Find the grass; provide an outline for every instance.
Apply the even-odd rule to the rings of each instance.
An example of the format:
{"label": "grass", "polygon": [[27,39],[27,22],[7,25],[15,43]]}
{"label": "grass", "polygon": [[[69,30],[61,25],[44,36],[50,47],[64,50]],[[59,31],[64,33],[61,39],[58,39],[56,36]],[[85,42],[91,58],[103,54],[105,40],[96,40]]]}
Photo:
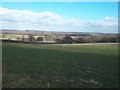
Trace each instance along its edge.
{"label": "grass", "polygon": [[3,57],[2,55],[3,61],[2,60],[3,74],[3,87],[19,87],[28,88],[32,87],[37,88],[66,88],[113,88],[118,87],[118,46],[116,45],[72,45],[52,44],[25,44],[7,43],[3,43],[2,47],[3,51]]}

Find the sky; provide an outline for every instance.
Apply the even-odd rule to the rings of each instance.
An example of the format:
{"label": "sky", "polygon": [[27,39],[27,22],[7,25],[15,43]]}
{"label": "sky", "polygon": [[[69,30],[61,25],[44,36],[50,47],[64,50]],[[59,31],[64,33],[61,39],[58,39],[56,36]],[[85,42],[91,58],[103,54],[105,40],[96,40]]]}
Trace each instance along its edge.
{"label": "sky", "polygon": [[56,31],[75,32],[91,32],[110,33],[117,33],[118,31],[118,3],[116,2],[74,2],[70,1],[72,2],[2,2],[2,4],[0,4],[0,23],[2,27],[0,27],[0,28],[5,29],[27,30],[37,30],[52,31]]}
{"label": "sky", "polygon": [[20,1],[25,2],[119,2],[119,0],[0,0],[3,2],[22,2]]}

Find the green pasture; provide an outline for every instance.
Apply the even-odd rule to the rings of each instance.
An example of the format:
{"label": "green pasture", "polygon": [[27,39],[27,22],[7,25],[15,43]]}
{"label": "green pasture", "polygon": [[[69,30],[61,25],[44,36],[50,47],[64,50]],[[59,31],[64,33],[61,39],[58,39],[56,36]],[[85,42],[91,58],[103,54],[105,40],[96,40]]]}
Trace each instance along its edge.
{"label": "green pasture", "polygon": [[3,43],[2,46],[2,57],[3,83],[3,88],[55,88],[113,88],[118,87],[118,45],[106,45],[82,45],[62,44],[33,44],[13,43]]}

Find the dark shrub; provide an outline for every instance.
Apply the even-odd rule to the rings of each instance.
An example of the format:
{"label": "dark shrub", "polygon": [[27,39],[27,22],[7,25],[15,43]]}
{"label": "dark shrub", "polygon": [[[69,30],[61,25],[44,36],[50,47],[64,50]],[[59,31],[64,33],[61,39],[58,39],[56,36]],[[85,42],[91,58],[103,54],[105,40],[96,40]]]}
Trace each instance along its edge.
{"label": "dark shrub", "polygon": [[73,43],[75,41],[70,37],[72,36],[66,36],[62,39],[62,43]]}
{"label": "dark shrub", "polygon": [[37,37],[36,41],[43,41],[43,38],[41,37]]}

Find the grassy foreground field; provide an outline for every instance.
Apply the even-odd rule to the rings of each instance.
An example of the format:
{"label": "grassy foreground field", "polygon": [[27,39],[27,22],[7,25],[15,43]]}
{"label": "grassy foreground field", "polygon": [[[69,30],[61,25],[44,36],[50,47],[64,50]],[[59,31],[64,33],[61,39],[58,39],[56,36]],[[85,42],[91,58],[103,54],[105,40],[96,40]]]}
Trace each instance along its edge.
{"label": "grassy foreground field", "polygon": [[55,45],[49,44],[25,44],[7,43],[3,43],[2,47],[3,53],[2,59],[3,75],[3,89],[4,87],[13,88],[22,88],[20,87],[29,88],[33,87],[36,88],[97,88],[102,87],[106,88],[111,87],[111,88],[116,87],[118,87],[118,46],[116,45],[71,45],[53,44]]}

